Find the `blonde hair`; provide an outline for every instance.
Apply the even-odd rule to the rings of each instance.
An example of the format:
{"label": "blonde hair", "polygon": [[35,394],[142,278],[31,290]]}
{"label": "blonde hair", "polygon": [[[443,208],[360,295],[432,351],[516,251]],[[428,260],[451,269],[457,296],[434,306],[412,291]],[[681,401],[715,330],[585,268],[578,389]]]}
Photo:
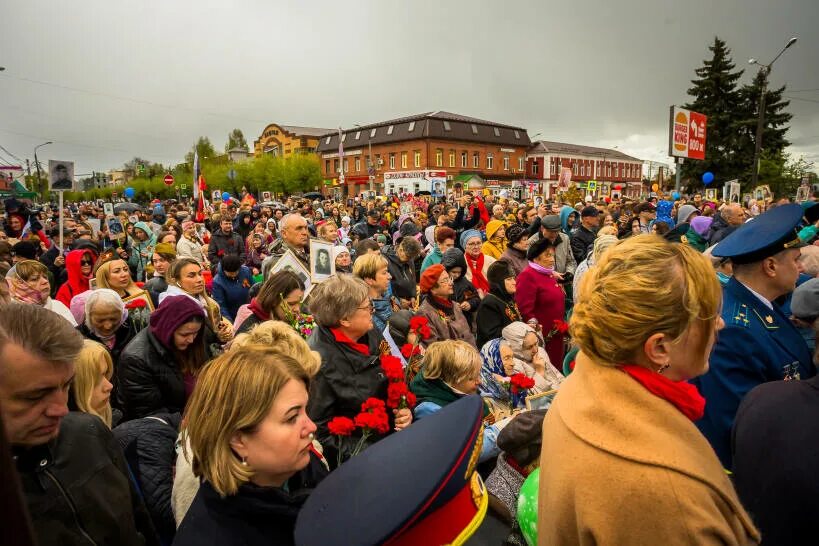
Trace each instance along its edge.
{"label": "blonde hair", "polygon": [[[608,249],[597,264],[586,273],[580,282],[579,297],[570,321],[571,336],[582,351],[602,365],[632,364],[647,339],[655,333],[666,334],[677,343],[693,324],[705,329],[713,326],[719,315],[722,296],[721,287],[708,260],[689,245],[670,243],[660,236],[647,234],[629,238]],[[704,336],[702,343],[703,351],[708,341],[708,336]]]}
{"label": "blonde hair", "polygon": [[296,333],[290,325],[278,320],[269,320],[259,324],[245,334],[241,334],[234,339],[230,349],[251,345],[267,346],[273,350],[279,351],[290,356],[300,363],[309,377],[313,378],[317,373],[321,365],[321,357],[319,353],[311,350],[308,344],[300,335]]}
{"label": "blonde hair", "polygon": [[48,279],[48,270],[46,266],[39,261],[24,259],[15,264],[14,269],[18,278],[26,282],[30,281],[33,277],[37,276]]}
{"label": "blonde hair", "polygon": [[482,363],[480,355],[477,350],[466,342],[461,340],[445,340],[433,343],[428,347],[424,355],[422,363],[423,375],[425,379],[440,379],[450,385],[456,384],[474,377]]}
{"label": "blonde hair", "polygon": [[109,352],[103,345],[95,341],[85,339],[81,350],[75,361],[75,374],[71,389],[74,400],[79,411],[100,417],[110,429],[112,422],[112,411],[110,401],[101,412],[91,406],[91,397],[102,376],[110,381],[113,374],[113,362]]}
{"label": "blonde hair", "polygon": [[353,265],[353,275],[362,279],[369,279],[374,280],[377,274],[380,269],[388,267],[388,261],[382,254],[365,254],[357,258]]}
{"label": "blonde hair", "polygon": [[597,237],[604,235],[608,235],[617,236],[617,229],[614,225],[605,226],[601,227],[597,233]]}
{"label": "blonde hair", "polygon": [[[111,288],[109,281],[109,271],[112,264],[120,261],[124,263],[127,269],[128,265],[126,261],[120,258],[116,258],[101,264],[95,272],[97,288]],[[124,289],[131,295],[141,290],[135,283],[132,277],[130,277],[130,269],[129,271],[129,278],[130,280],[129,285]]]}
{"label": "blonde hair", "polygon": [[182,432],[183,436],[184,454],[191,462],[194,474],[207,480],[221,496],[234,495],[240,486],[252,479],[253,469],[243,464],[230,445],[232,437],[238,432],[252,432],[268,415],[272,405],[282,389],[291,380],[300,381],[309,390],[309,379],[303,367],[294,358],[263,345],[244,345],[221,355],[204,367],[186,409],[186,424]]}

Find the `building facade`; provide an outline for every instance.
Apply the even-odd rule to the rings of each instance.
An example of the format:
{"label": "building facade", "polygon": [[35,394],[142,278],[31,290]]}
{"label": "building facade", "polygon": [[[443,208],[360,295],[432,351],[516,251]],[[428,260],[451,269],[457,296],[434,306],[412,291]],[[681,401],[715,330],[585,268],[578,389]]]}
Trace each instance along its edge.
{"label": "building facade", "polygon": [[548,141],[538,141],[529,149],[526,164],[526,178],[542,182],[542,194],[548,198],[563,190],[568,188],[568,184],[573,184],[585,195],[591,194],[595,198],[620,195],[624,197],[638,198],[642,191],[642,160],[627,155],[617,150]]}
{"label": "building facade", "polygon": [[314,153],[320,137],[332,131],[333,129],[282,125],[272,123],[265,127],[258,139],[254,141],[254,156],[259,157],[264,154],[287,157],[294,153]]}
{"label": "building facade", "polygon": [[354,128],[323,135],[315,151],[319,154],[326,192],[339,196],[354,196],[366,191],[388,194],[428,192],[440,196],[448,189],[457,193],[469,189],[497,189],[519,185],[525,176],[526,150],[532,144],[525,129],[508,125],[439,111],[435,111]]}

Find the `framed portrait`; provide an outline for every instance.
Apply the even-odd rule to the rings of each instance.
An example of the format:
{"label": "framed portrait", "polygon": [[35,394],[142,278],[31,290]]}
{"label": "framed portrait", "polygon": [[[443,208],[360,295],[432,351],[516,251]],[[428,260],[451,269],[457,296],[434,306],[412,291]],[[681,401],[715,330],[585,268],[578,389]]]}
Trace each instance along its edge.
{"label": "framed portrait", "polygon": [[552,390],[529,396],[528,395],[525,400],[526,410],[538,410],[543,409],[548,410],[552,403],[558,391],[556,390]]}
{"label": "framed portrait", "polygon": [[261,193],[262,201],[264,202],[268,202],[272,200],[272,196],[270,191],[265,191]]}
{"label": "framed portrait", "polygon": [[49,160],[49,188],[51,191],[70,190],[74,189],[74,163],[70,161]]}
{"label": "framed portrait", "polygon": [[280,271],[291,271],[301,279],[305,286],[305,293],[309,292],[312,284],[310,276],[310,273],[292,251],[287,250],[270,269],[270,274],[278,273]]}
{"label": "framed portrait", "polygon": [[103,205],[104,215],[107,216],[113,216],[114,214],[114,210],[113,203],[104,203]]}
{"label": "framed portrait", "polygon": [[705,191],[705,198],[707,201],[716,202],[717,200],[717,189],[715,188],[707,188]]}
{"label": "framed portrait", "polygon": [[335,274],[335,262],[333,258],[333,244],[331,243],[319,240],[310,240],[310,265],[311,269],[310,274],[312,282],[317,283],[322,282],[331,276]]}
{"label": "framed portrait", "polygon": [[215,203],[220,203],[221,201],[221,192],[218,190],[213,190],[212,193],[212,202]]}
{"label": "framed portrait", "polygon": [[93,277],[89,279],[89,290],[94,290],[98,288],[97,281],[96,277]]}
{"label": "framed portrait", "polygon": [[797,188],[796,198],[796,202],[800,203],[804,201],[808,201],[810,197],[810,186],[803,185]]}
{"label": "framed portrait", "polygon": [[[130,303],[132,307],[137,308],[147,308],[151,313],[154,309],[152,301],[148,292],[143,290],[132,296],[123,299],[123,303],[124,303],[127,309]],[[137,302],[141,302],[144,304],[141,305]]]}
{"label": "framed portrait", "polygon": [[123,226],[121,222],[117,217],[111,217],[107,218],[107,222],[109,237],[112,240],[116,240],[125,238],[125,232]]}

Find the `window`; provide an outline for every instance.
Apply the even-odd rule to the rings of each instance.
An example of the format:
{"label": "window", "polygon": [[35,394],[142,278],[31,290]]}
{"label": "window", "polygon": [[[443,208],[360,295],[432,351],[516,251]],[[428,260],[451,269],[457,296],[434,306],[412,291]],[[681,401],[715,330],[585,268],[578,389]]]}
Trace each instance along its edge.
{"label": "window", "polygon": [[370,138],[374,138],[376,134],[377,130],[377,128],[372,128],[370,132]]}
{"label": "window", "polygon": [[349,161],[348,159],[344,159],[343,164],[345,173],[349,172]]}
{"label": "window", "polygon": [[414,167],[416,168],[420,168],[421,166],[421,152],[419,151],[415,151],[414,154]]}
{"label": "window", "polygon": [[[556,171],[556,162],[553,158],[550,162],[550,175],[555,175]],[[537,169],[536,171],[537,163],[534,164],[535,167],[535,171],[534,169],[535,174],[537,174]]]}
{"label": "window", "polygon": [[445,131],[450,131],[451,129],[451,127],[449,121],[445,121],[447,120],[443,121],[443,126]]}
{"label": "window", "polygon": [[[537,159],[534,159],[532,163],[532,174],[536,176],[539,172],[539,164]],[[554,173],[554,163],[552,163],[551,166],[551,171],[553,175]]]}
{"label": "window", "polygon": [[510,168],[510,159],[508,155],[503,156],[503,170],[507,172]]}
{"label": "window", "polygon": [[498,127],[494,127],[493,130],[495,137],[500,137],[500,131]]}
{"label": "window", "polygon": [[465,169],[468,165],[468,156],[467,152],[463,151],[465,152],[461,152],[461,167]]}
{"label": "window", "polygon": [[330,143],[332,136],[327,136],[326,139],[325,144],[330,144]]}
{"label": "window", "polygon": [[580,164],[579,173],[582,176],[586,175],[585,174],[585,167],[583,163]]}
{"label": "window", "polygon": [[359,140],[360,138],[361,132],[360,130],[355,133],[355,140]]}
{"label": "window", "polygon": [[520,135],[519,131],[515,130],[514,131],[514,135],[515,139],[520,139]]}
{"label": "window", "polygon": [[390,153],[389,156],[389,169],[394,170],[395,168],[395,153]]}
{"label": "window", "polygon": [[376,154],[375,163],[375,167],[376,169],[383,165],[383,160],[382,162],[381,154]]}
{"label": "window", "polygon": [[391,125],[387,128],[387,135],[392,135],[394,127],[395,126]]}
{"label": "window", "polygon": [[486,157],[486,168],[490,170],[493,169],[493,155],[492,153],[488,153]]}
{"label": "window", "polygon": [[339,171],[339,161],[338,159],[334,159],[333,162],[333,171],[334,173],[338,173]]}
{"label": "window", "polygon": [[401,152],[401,167],[402,169],[406,169],[407,167],[408,153],[406,152]]}
{"label": "window", "polygon": [[480,156],[479,152],[473,152],[473,168],[479,168],[480,160]]}
{"label": "window", "polygon": [[325,160],[325,167],[324,169],[326,174],[329,174],[330,172],[330,160],[328,159],[329,160]]}
{"label": "window", "polygon": [[410,132],[413,132],[415,127],[415,121],[411,121],[408,127],[408,131]]}
{"label": "window", "polygon": [[355,169],[356,172],[360,172],[361,168],[360,169],[361,165],[360,157],[357,157],[354,159]]}
{"label": "window", "polygon": [[476,125],[475,124],[471,124],[471,129],[473,134],[476,135],[478,134],[478,129]]}
{"label": "window", "polygon": [[621,164],[618,163],[617,166],[617,177],[620,177],[621,175]]}
{"label": "window", "polygon": [[443,165],[443,150],[439,148],[437,149],[436,150],[436,167],[442,167]]}
{"label": "window", "polygon": [[522,156],[521,155],[518,159],[518,171],[523,172],[524,168],[524,157]]}
{"label": "window", "polygon": [[452,150],[449,153],[449,167],[453,169],[456,165],[456,159],[455,152],[456,151]]}

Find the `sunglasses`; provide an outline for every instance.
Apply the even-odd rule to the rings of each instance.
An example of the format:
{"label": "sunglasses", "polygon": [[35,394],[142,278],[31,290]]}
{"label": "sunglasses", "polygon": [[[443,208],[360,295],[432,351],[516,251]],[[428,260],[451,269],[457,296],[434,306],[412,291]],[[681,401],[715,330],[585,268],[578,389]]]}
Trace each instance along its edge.
{"label": "sunglasses", "polygon": [[91,265],[92,263],[92,261],[90,260],[81,260],[81,265]]}

